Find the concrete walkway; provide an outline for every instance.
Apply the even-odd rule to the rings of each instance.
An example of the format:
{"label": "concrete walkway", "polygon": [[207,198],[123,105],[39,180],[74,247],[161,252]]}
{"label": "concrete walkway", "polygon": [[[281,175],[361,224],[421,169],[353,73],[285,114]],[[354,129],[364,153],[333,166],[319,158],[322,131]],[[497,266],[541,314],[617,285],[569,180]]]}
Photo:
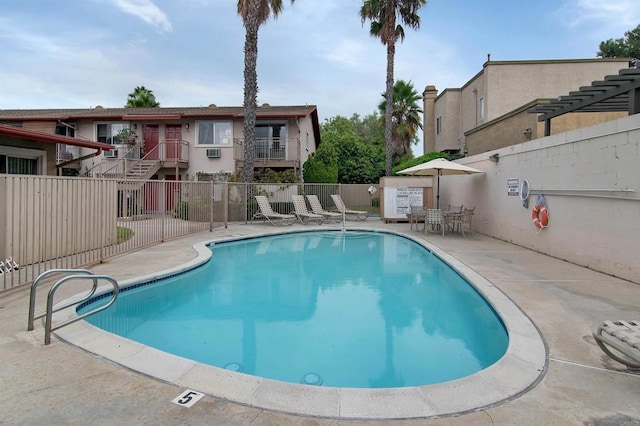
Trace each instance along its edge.
{"label": "concrete walkway", "polygon": [[[611,277],[475,233],[469,236],[429,234],[428,241],[485,277],[512,299],[536,324],[548,345],[549,359],[547,372],[536,386],[522,396],[487,409],[446,418],[398,420],[392,423],[406,425],[550,425],[640,425],[640,374],[629,373],[623,366],[608,358],[594,343],[590,330],[605,319],[640,319],[640,285]],[[41,322],[37,322],[35,331],[27,332],[28,289],[19,289],[0,295],[0,382],[3,390],[0,394],[0,424],[149,424],[294,425],[383,425],[391,421],[340,420],[304,417],[257,409],[226,401],[207,395],[189,409],[170,403],[184,388],[134,372],[54,338],[51,345],[44,346]],[[250,225],[240,224],[175,240],[114,259],[91,268],[97,273],[110,274],[120,281],[182,264],[195,257],[194,243],[227,236],[275,231],[272,226],[258,224]],[[386,229],[424,238],[421,233],[409,230],[409,224],[385,224],[375,218],[362,223],[349,223],[350,227]],[[72,285],[60,293],[61,298],[77,293]],[[42,288],[37,311],[43,309],[46,291]]]}

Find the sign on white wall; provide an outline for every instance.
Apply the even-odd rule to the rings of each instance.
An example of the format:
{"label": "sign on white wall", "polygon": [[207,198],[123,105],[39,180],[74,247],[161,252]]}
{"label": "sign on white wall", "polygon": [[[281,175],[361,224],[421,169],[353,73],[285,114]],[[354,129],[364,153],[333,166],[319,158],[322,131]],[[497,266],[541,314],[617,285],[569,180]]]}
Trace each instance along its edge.
{"label": "sign on white wall", "polygon": [[517,178],[509,178],[507,182],[508,191],[507,195],[515,197],[519,196],[519,179]]}
{"label": "sign on white wall", "polygon": [[389,187],[384,187],[384,218],[399,218],[406,219],[407,215],[410,211],[410,206],[415,205],[423,206],[423,188],[411,188]]}

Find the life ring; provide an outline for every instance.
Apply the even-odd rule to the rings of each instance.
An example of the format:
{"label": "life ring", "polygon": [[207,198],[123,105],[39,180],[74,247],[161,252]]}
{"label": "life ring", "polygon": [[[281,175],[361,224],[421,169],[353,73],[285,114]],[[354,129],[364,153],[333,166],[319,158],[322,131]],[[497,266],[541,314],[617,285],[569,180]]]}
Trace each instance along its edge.
{"label": "life ring", "polygon": [[532,211],[532,216],[533,222],[536,227],[540,229],[547,227],[549,223],[549,213],[546,207],[542,205],[538,204],[539,205],[535,205]]}

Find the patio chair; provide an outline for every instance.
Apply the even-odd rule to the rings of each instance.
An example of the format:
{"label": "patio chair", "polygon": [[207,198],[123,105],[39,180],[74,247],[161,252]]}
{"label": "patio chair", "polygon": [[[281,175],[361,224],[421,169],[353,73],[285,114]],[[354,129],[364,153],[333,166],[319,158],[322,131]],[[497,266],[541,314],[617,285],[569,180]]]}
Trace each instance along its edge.
{"label": "patio chair", "polygon": [[472,232],[471,228],[472,220],[473,214],[474,216],[475,207],[474,207],[470,209],[464,208],[462,212],[461,221],[459,224],[461,232],[462,232],[463,236],[465,236],[465,226],[470,233]]}
{"label": "patio chair", "polygon": [[449,204],[447,208],[444,212],[445,221],[445,225],[449,230],[459,232],[461,227],[462,215],[463,209],[463,205],[453,205]]}
{"label": "patio chair", "polygon": [[445,226],[444,219],[444,211],[441,209],[425,209],[425,234],[429,234],[428,233],[429,226],[431,226],[432,230],[441,230],[444,237],[444,230]]}
{"label": "patio chair", "polygon": [[324,216],[326,221],[329,222],[333,221],[338,222],[342,221],[342,213],[331,212],[324,209],[319,200],[317,195],[306,195],[307,198],[311,207],[312,212]]}
{"label": "patio chair", "polygon": [[[593,332],[593,337],[600,348],[611,358],[627,366],[629,370],[640,371],[640,321],[629,321],[620,320],[616,321],[603,321],[596,331]],[[613,353],[611,349],[616,350]]]}
{"label": "patio chair", "polygon": [[309,222],[315,222],[321,224],[324,222],[325,218],[322,214],[310,213],[307,208],[304,196],[300,195],[292,195],[292,199],[294,207],[294,211],[299,221],[303,224],[309,224]]}
{"label": "patio chair", "polygon": [[409,218],[410,222],[410,229],[413,229],[414,223],[417,231],[419,229],[418,227],[420,222],[422,222],[424,226],[426,212],[424,206],[415,205],[411,205],[410,208]]}
{"label": "patio chair", "polygon": [[341,198],[341,196],[336,194],[332,194],[331,196],[334,203],[337,209],[340,213],[344,213],[346,217],[355,220],[361,221],[366,220],[368,216],[368,212],[364,211],[354,210],[349,209],[345,204]]}
{"label": "patio chair", "polygon": [[283,214],[274,212],[266,196],[255,196],[259,208],[259,212],[257,212],[252,216],[251,223],[255,219],[265,218],[269,223],[275,226],[286,225],[292,225],[296,220],[296,216],[289,214]]}

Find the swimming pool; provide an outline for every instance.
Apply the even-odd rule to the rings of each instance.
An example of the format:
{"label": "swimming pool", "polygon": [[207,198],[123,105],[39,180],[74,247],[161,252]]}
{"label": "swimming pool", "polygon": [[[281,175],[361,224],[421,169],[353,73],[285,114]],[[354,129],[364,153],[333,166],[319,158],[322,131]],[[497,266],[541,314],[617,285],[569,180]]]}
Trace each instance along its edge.
{"label": "swimming pool", "polygon": [[[374,389],[309,386],[279,381],[233,372],[176,356],[102,330],[82,320],[54,332],[57,338],[125,368],[176,386],[176,395],[186,389],[193,389],[214,397],[261,409],[290,413],[298,415],[342,419],[387,419],[436,418],[480,410],[516,398],[534,387],[546,372],[548,359],[546,345],[534,324],[512,301],[481,274],[467,265],[455,255],[458,244],[451,245],[444,239],[446,250],[423,238],[375,222],[350,225],[361,230],[379,231],[405,236],[430,250],[468,280],[491,304],[503,321],[509,336],[508,350],[497,362],[475,374],[441,384]],[[227,229],[216,230],[203,236],[202,242],[185,244],[183,239],[126,256],[119,264],[136,263],[135,269],[123,268],[122,272],[115,275],[122,289],[138,287],[152,281],[187,272],[207,262],[212,255],[206,244],[213,242],[217,243],[282,233],[281,229],[272,230],[263,226],[234,225]],[[482,239],[480,247],[467,245],[465,240],[464,250],[491,250],[491,243]],[[75,310],[66,310],[57,314],[57,320],[66,321],[77,316]],[[180,252],[181,262],[172,261],[171,252]],[[82,292],[60,303],[78,299],[86,293]],[[194,254],[188,258],[184,256],[191,246]],[[294,225],[288,233],[297,232]]]}
{"label": "swimming pool", "polygon": [[478,292],[450,267],[431,252],[414,241],[398,235],[376,232],[312,231],[219,243],[212,247],[213,256],[206,264],[187,272],[124,292],[113,307],[88,318],[89,322],[112,333],[185,358],[234,371],[288,382],[346,388],[383,388],[426,385],[457,379],[477,372],[496,362],[506,351],[508,339],[503,323]]}

